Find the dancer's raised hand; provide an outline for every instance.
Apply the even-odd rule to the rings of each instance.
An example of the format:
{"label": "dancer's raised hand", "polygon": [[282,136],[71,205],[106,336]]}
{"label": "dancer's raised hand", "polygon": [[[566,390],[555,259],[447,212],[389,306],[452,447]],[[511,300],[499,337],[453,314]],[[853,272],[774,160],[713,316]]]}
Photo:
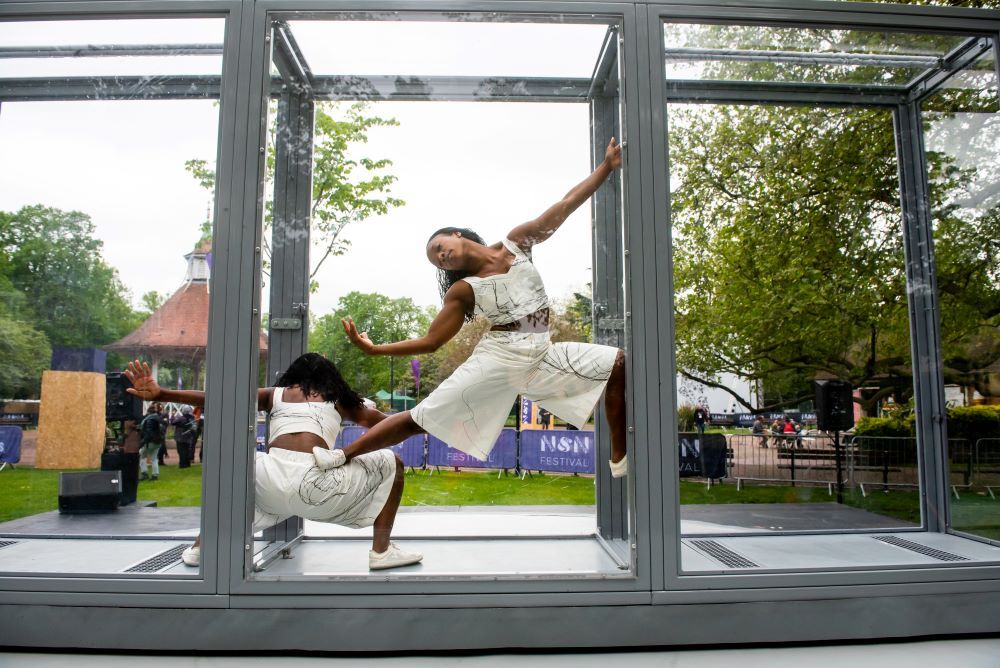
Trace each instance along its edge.
{"label": "dancer's raised hand", "polygon": [[617,144],[616,139],[612,137],[606,149],[605,160],[612,169],[617,169],[621,167],[622,163],[622,146]]}
{"label": "dancer's raised hand", "polygon": [[347,335],[351,342],[363,352],[368,355],[372,355],[376,354],[375,345],[369,338],[366,332],[358,332],[356,325],[351,317],[342,318],[342,324]]}
{"label": "dancer's raised hand", "polygon": [[124,373],[131,383],[133,387],[125,389],[129,393],[139,397],[147,401],[152,401],[159,397],[161,389],[157,382],[153,377],[150,368],[148,364],[139,360],[135,360],[128,363],[128,366]]}

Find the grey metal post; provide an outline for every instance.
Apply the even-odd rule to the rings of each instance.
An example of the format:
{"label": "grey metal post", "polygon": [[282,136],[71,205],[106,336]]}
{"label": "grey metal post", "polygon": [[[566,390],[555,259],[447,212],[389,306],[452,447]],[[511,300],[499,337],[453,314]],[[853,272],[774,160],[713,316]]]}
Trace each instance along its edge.
{"label": "grey metal post", "polygon": [[[620,174],[616,174],[594,194],[592,207],[593,217],[593,335],[596,343],[625,348],[622,251],[621,184]],[[628,514],[627,490],[622,480],[612,479],[606,463],[610,456],[610,434],[603,407],[599,406],[595,415],[596,445],[596,489],[598,529],[603,538],[628,538]],[[612,136],[621,137],[618,113],[619,100],[616,86],[614,95],[599,94],[590,101],[592,157],[592,168],[604,159],[605,147]],[[617,80],[617,65],[611,69],[611,78]]]}
{"label": "grey metal post", "polygon": [[[271,239],[270,310],[268,347],[267,385],[273,385],[278,376],[307,348],[309,279],[310,212],[312,197],[312,149],[315,106],[308,93],[288,87],[279,98],[276,119],[273,217]],[[282,543],[295,539],[301,532],[302,518],[292,518],[265,532],[264,540]]]}
{"label": "grey metal post", "polygon": [[943,375],[940,351],[940,332],[933,251],[933,228],[929,206],[929,197],[921,121],[918,102],[909,102],[898,107],[895,114],[897,148],[899,167],[912,358],[916,423],[921,467],[924,523],[928,531],[944,531],[946,527],[947,487],[946,483],[947,453]]}

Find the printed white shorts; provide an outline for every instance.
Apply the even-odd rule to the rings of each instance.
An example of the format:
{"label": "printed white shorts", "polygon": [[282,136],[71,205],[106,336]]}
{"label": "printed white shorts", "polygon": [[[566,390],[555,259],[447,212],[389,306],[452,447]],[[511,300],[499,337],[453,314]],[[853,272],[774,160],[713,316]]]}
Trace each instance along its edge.
{"label": "printed white shorts", "polygon": [[549,333],[491,332],[486,334],[476,347],[471,357],[425,399],[411,410],[411,418],[425,430],[454,448],[483,460],[487,458],[519,394],[533,401],[563,420],[580,428],[588,421],[610,377],[619,348],[604,345],[570,342],[550,343]]}
{"label": "printed white shorts", "polygon": [[395,455],[389,450],[382,450],[358,456],[344,466],[325,470],[318,468],[313,454],[273,447],[268,453],[257,452],[255,459],[255,506],[254,531],[259,531],[293,516],[355,528],[371,526],[385,504],[391,490],[396,470]]}

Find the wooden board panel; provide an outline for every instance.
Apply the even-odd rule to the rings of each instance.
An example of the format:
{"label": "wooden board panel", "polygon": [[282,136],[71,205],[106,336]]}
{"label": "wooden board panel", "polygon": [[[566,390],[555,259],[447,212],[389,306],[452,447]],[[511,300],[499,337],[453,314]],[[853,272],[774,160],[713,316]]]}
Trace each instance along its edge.
{"label": "wooden board panel", "polygon": [[54,469],[98,469],[105,436],[105,375],[89,372],[53,371],[43,371],[35,468]]}

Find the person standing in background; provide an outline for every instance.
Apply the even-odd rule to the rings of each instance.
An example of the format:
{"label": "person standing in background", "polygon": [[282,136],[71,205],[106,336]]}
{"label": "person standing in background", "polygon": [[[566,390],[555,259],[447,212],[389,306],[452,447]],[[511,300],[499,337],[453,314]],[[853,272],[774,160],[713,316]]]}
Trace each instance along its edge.
{"label": "person standing in background", "polygon": [[704,435],[706,425],[709,420],[707,411],[703,407],[699,406],[694,410],[694,418],[695,426],[700,438]]}

